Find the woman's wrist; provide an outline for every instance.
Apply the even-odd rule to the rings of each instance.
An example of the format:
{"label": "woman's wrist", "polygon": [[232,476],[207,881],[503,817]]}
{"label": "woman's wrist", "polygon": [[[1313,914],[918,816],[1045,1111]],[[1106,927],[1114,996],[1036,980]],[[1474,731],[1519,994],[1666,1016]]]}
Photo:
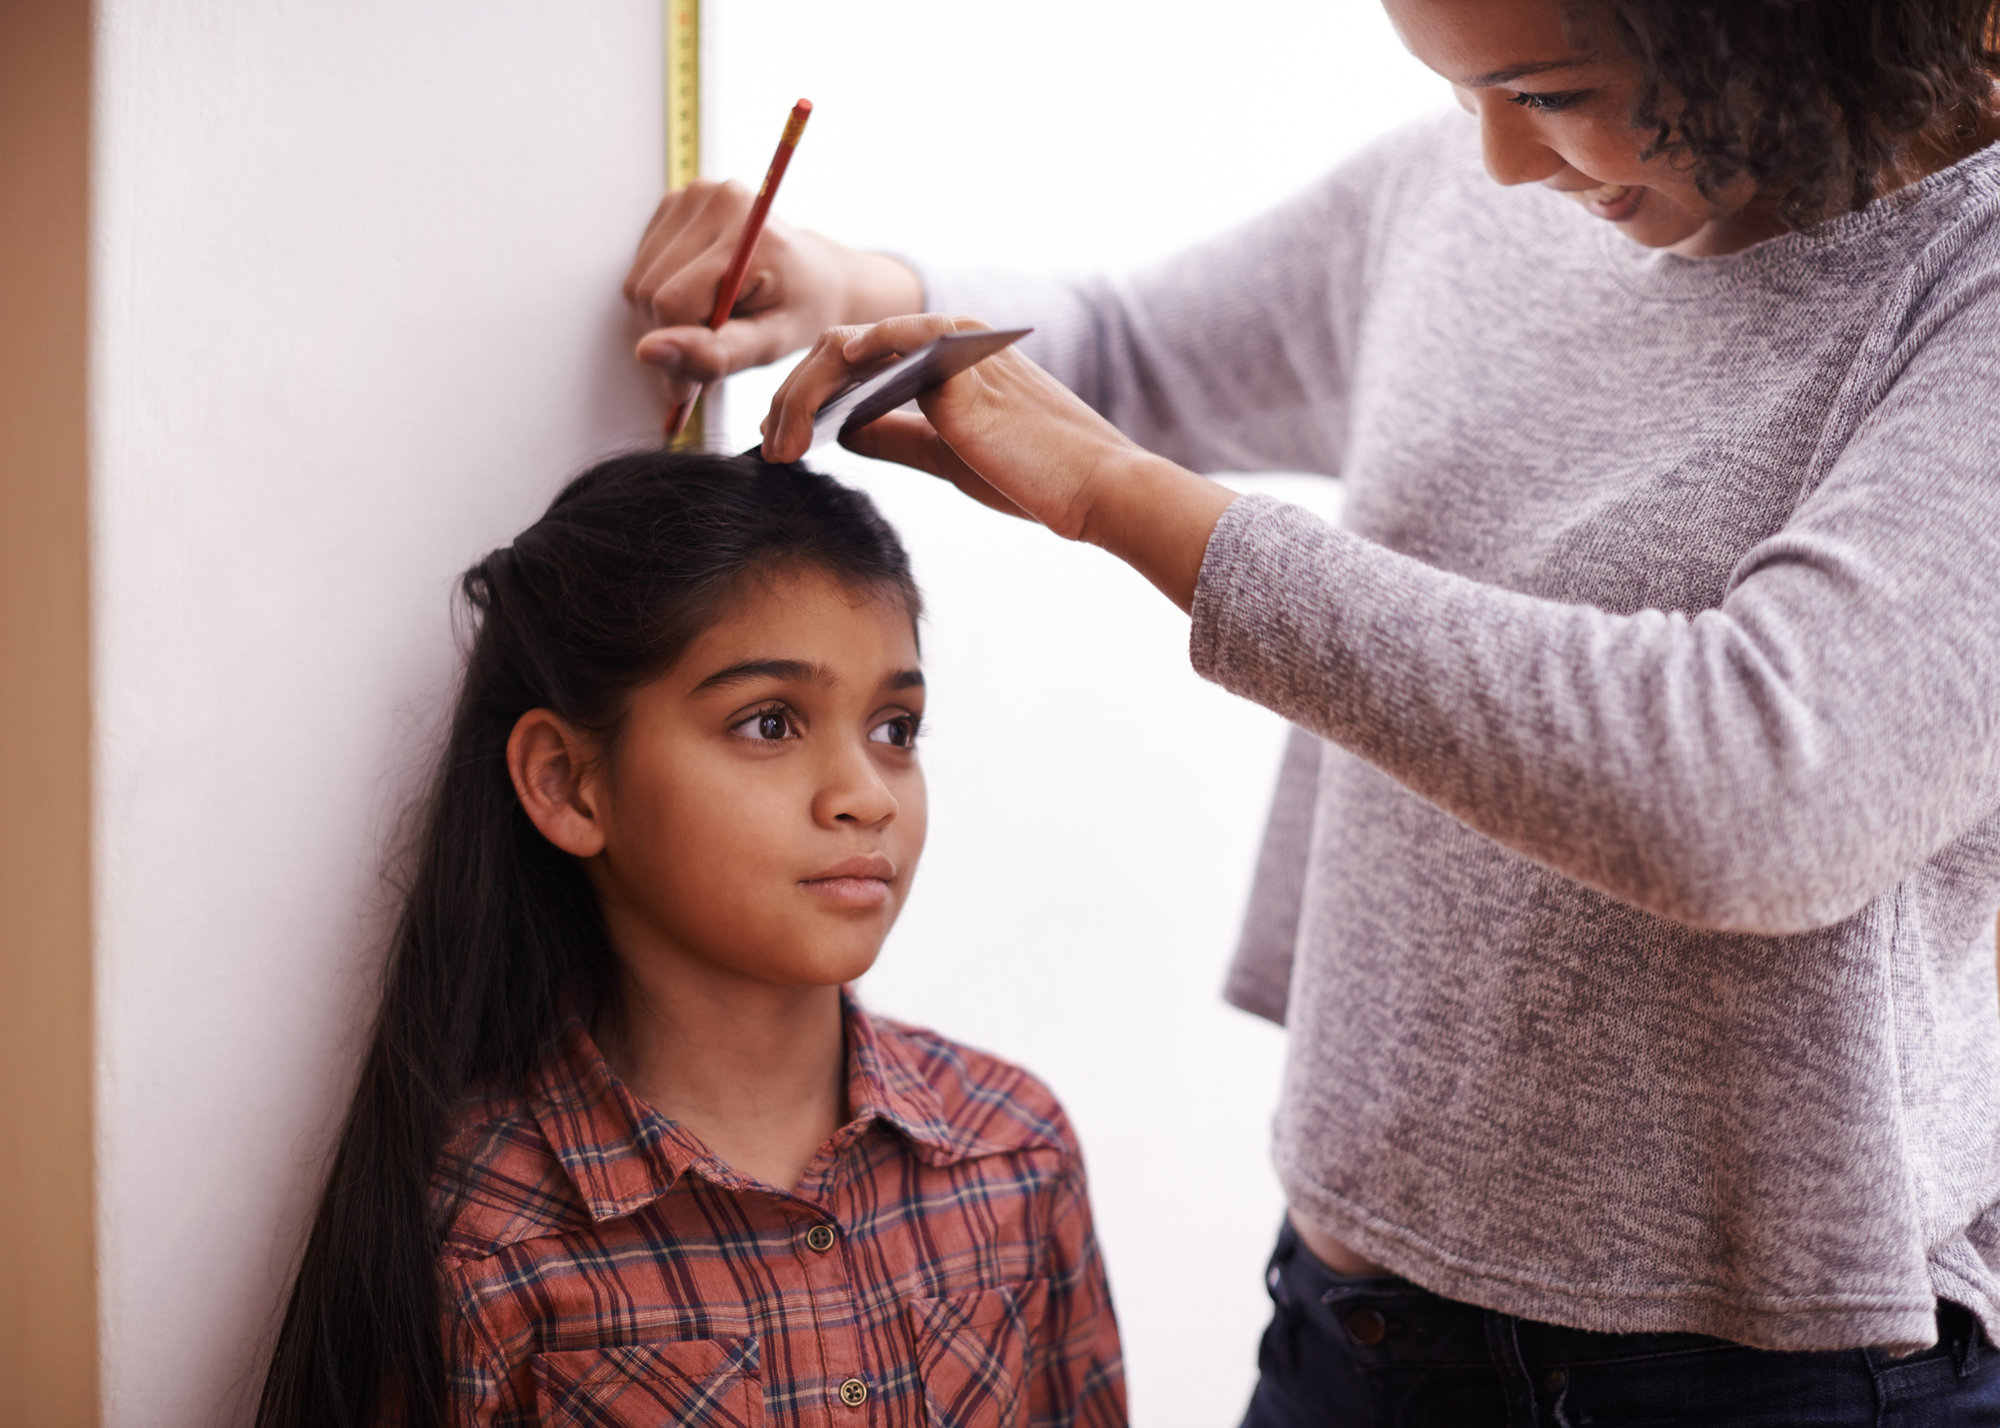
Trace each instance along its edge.
{"label": "woman's wrist", "polygon": [[1152,453],[1135,449],[1116,458],[1094,474],[1078,539],[1101,547],[1134,567],[1182,610],[1191,613],[1195,591],[1208,542],[1220,517],[1238,494]]}

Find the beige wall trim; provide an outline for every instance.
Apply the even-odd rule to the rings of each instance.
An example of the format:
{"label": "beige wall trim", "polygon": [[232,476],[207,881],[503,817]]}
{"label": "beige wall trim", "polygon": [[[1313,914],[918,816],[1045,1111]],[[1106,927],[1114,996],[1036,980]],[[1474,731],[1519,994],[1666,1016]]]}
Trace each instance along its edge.
{"label": "beige wall trim", "polygon": [[87,259],[90,174],[91,16],[88,0],[0,0],[0,1423],[62,1428],[99,1421],[92,1134],[91,866],[87,408]]}

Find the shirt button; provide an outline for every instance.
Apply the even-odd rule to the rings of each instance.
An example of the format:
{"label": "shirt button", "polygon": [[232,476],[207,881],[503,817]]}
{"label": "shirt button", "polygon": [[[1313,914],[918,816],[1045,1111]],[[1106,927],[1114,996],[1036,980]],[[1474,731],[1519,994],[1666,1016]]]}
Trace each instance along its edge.
{"label": "shirt button", "polygon": [[863,1404],[868,1396],[868,1389],[865,1383],[857,1378],[850,1378],[842,1383],[839,1388],[840,1399],[846,1406],[857,1407]]}
{"label": "shirt button", "polygon": [[824,1224],[815,1224],[808,1231],[805,1237],[807,1245],[815,1252],[824,1253],[833,1247],[836,1237],[832,1228]]}
{"label": "shirt button", "polygon": [[1348,1314],[1343,1321],[1347,1332],[1362,1346],[1373,1346],[1382,1342],[1386,1335],[1386,1321],[1378,1311],[1371,1309],[1360,1309]]}
{"label": "shirt button", "polygon": [[1567,1382],[1566,1373],[1562,1370],[1557,1369],[1549,1371],[1544,1380],[1544,1387],[1547,1392],[1553,1395],[1559,1394],[1565,1389]]}

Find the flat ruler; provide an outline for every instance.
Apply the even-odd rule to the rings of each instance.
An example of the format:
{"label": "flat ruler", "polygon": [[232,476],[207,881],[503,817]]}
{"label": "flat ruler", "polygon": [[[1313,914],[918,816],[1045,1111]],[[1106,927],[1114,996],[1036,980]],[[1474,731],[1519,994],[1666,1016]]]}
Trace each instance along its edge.
{"label": "flat ruler", "polygon": [[[699,176],[701,148],[700,139],[701,94],[700,75],[700,0],[665,0],[665,136],[666,188],[682,189]],[[707,415],[720,399],[720,387],[711,387],[675,445],[682,448],[706,449]]]}

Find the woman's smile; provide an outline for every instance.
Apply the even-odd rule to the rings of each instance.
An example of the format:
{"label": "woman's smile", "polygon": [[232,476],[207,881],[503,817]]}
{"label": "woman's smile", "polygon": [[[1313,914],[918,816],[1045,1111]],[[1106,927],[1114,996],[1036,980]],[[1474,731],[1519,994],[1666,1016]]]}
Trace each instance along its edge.
{"label": "woman's smile", "polygon": [[1594,216],[1614,223],[1627,221],[1636,216],[1645,199],[1645,186],[1605,183],[1583,188],[1565,188],[1557,187],[1557,191],[1576,201]]}

